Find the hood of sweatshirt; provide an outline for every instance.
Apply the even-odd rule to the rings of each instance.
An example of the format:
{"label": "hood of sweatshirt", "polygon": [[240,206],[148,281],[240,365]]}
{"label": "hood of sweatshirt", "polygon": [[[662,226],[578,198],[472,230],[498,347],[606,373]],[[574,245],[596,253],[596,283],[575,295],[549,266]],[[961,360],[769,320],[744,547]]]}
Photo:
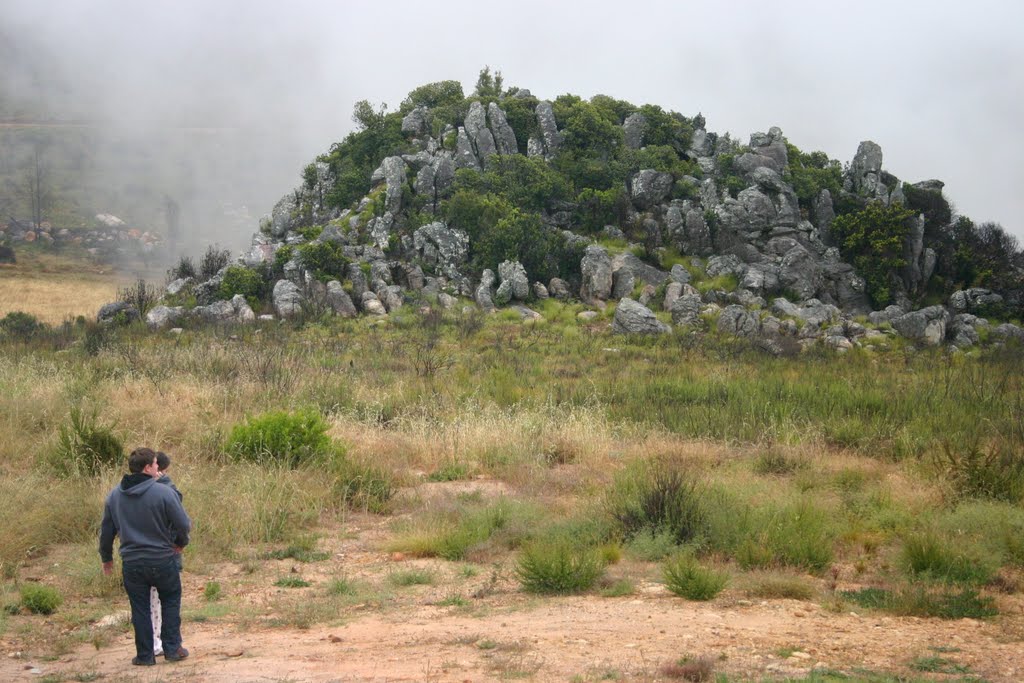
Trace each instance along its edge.
{"label": "hood of sweatshirt", "polygon": [[157,481],[152,477],[143,473],[125,474],[120,485],[121,490],[124,495],[133,496],[139,496],[146,492]]}

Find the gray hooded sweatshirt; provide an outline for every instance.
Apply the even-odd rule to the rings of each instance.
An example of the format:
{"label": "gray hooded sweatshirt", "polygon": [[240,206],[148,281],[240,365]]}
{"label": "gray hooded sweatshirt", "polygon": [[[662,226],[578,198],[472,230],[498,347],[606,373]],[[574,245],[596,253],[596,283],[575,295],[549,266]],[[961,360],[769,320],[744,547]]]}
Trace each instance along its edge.
{"label": "gray hooded sweatshirt", "polygon": [[105,504],[99,539],[99,552],[103,562],[112,561],[114,536],[120,536],[120,554],[123,562],[130,563],[157,562],[175,556],[175,546],[182,547],[188,545],[191,522],[183,507],[175,490],[171,486],[157,485],[157,480],[142,473],[125,475],[120,484],[109,495]]}

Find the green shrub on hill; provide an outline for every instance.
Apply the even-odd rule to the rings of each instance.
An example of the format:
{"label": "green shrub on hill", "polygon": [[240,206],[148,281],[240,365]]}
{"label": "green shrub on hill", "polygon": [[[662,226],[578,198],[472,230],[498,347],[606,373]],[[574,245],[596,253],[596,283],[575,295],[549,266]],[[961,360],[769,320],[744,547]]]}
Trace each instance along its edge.
{"label": "green shrub on hill", "polygon": [[311,410],[301,410],[296,412],[276,411],[249,418],[244,422],[233,427],[225,445],[225,452],[237,459],[261,462],[275,462],[294,467],[328,453],[332,447],[331,439],[326,435],[327,425],[319,413]]}

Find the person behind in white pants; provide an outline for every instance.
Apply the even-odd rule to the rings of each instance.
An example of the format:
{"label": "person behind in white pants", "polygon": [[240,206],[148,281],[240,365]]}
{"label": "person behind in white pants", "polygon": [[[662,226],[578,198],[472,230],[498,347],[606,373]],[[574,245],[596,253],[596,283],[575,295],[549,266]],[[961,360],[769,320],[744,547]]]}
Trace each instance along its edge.
{"label": "person behind in white pants", "polygon": [[[162,624],[161,615],[161,605],[157,589],[151,586],[150,596],[154,649],[154,656],[159,656],[163,654],[162,642],[160,636]],[[157,482],[171,487],[178,496],[179,500],[183,500],[183,496],[166,473],[170,466],[170,458],[165,452],[157,452],[157,460],[158,472],[156,478]],[[182,560],[179,548],[176,560],[179,573],[182,569]]]}

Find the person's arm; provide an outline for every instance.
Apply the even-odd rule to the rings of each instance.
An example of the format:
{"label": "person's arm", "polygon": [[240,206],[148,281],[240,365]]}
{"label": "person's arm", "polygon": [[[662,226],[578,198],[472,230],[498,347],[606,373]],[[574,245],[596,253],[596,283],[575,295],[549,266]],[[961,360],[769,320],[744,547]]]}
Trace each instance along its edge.
{"label": "person's arm", "polygon": [[181,503],[176,496],[168,496],[166,505],[167,515],[173,529],[176,533],[175,545],[182,549],[189,544],[189,532],[191,529],[191,522]]}
{"label": "person's arm", "polygon": [[99,540],[99,552],[101,559],[104,574],[109,575],[113,572],[113,542],[114,538],[118,533],[113,521],[108,500],[104,507],[104,511],[100,529]]}

